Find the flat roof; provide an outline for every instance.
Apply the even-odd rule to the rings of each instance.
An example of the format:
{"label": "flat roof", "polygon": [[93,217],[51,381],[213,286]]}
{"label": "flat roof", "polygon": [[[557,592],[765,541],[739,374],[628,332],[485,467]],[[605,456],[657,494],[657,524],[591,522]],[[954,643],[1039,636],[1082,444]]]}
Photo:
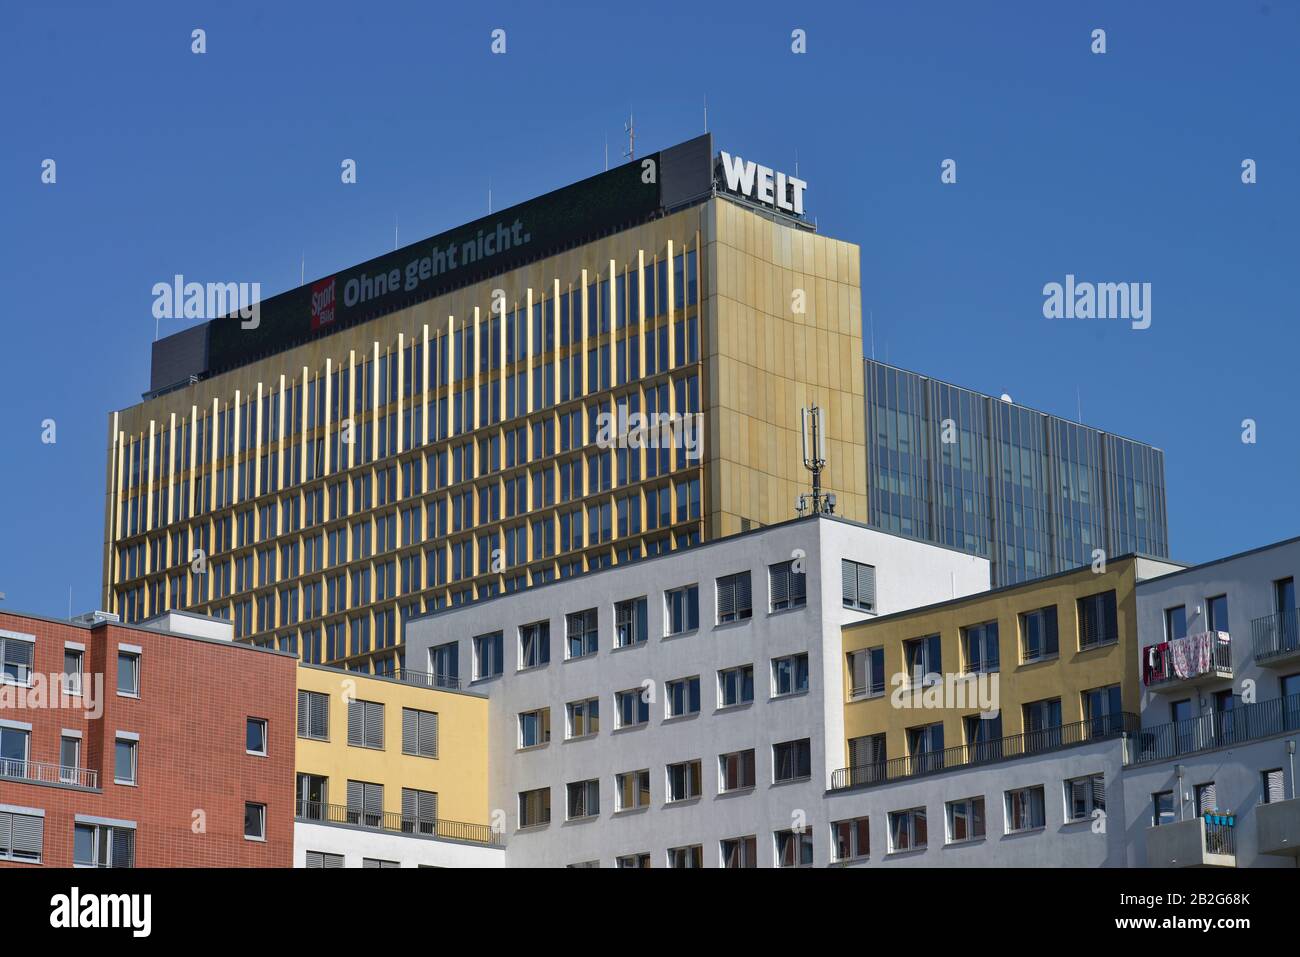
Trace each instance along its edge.
{"label": "flat roof", "polygon": [[[244,649],[259,653],[297,659],[295,654],[268,647],[259,646],[235,640],[227,640],[174,632],[156,628],[146,627],[144,623],[126,623],[119,621],[103,620],[91,623],[14,610],[0,609],[0,614],[25,619],[50,623],[87,631],[108,627],[117,628],[138,632],[200,642],[220,647],[231,647]],[[211,618],[202,614],[177,611],[164,613],[183,614],[198,618]],[[225,619],[215,619],[224,622]]]}

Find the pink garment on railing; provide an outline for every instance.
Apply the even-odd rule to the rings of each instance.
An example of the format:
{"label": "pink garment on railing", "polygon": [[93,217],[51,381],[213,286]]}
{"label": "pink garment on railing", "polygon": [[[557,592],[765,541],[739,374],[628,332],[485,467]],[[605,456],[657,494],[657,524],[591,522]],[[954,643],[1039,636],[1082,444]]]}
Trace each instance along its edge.
{"label": "pink garment on railing", "polygon": [[1213,643],[1216,636],[1209,633],[1201,633],[1169,642],[1169,652],[1171,665],[1175,676],[1184,679],[1206,674],[1210,669],[1213,658]]}

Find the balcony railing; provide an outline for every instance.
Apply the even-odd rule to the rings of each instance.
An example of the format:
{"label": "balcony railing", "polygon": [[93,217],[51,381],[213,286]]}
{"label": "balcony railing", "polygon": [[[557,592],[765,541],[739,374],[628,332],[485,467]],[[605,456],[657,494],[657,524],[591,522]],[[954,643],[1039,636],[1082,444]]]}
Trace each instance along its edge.
{"label": "balcony railing", "polygon": [[[1185,665],[1186,674],[1178,675],[1169,641],[1156,646],[1147,646],[1143,649],[1144,677],[1145,683],[1150,687],[1193,680],[1210,676],[1231,676],[1233,670],[1231,644],[1226,633],[1216,632],[1209,638],[1210,654],[1207,662],[1190,661]],[[1190,639],[1177,639],[1184,642]]]}
{"label": "balcony railing", "polygon": [[1254,657],[1256,661],[1263,663],[1272,658],[1300,654],[1300,613],[1295,610],[1287,610],[1275,614],[1255,619],[1251,621]]}
{"label": "balcony railing", "polygon": [[1206,854],[1236,855],[1236,830],[1234,817],[1220,814],[1205,814],[1204,819],[1205,843]]}
{"label": "balcony railing", "polygon": [[1135,764],[1165,760],[1188,754],[1210,750],[1300,729],[1300,694],[1239,706],[1227,711],[1206,713],[1197,717],[1141,729],[1131,736],[1126,763]]}
{"label": "balcony railing", "polygon": [[501,836],[489,825],[420,817],[409,817],[399,813],[368,811],[344,806],[299,800],[296,809],[296,816],[299,821],[351,825],[407,835],[433,837],[492,846],[501,846]]}
{"label": "balcony railing", "polygon": [[98,787],[98,771],[81,768],[33,761],[0,758],[0,777],[20,779],[35,783],[54,784],[62,784],[94,789]]}
{"label": "balcony railing", "polygon": [[461,686],[459,677],[447,674],[414,671],[400,667],[390,677],[404,683],[426,687],[453,690],[459,690]]}
{"label": "balcony railing", "polygon": [[1136,731],[1140,723],[1136,715],[1124,712],[1079,722],[1041,729],[980,743],[964,745],[887,760],[875,763],[839,769],[833,772],[831,788],[835,790],[880,784],[958,768],[996,762],[1116,737]]}

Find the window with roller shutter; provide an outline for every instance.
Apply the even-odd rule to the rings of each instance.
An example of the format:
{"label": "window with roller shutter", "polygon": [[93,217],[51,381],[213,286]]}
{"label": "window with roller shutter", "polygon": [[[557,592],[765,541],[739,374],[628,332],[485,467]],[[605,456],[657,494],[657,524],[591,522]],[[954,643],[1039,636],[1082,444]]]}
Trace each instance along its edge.
{"label": "window with roller shutter", "polygon": [[1215,812],[1217,808],[1216,786],[1213,781],[1195,786],[1195,803],[1198,817]]}
{"label": "window with roller shutter", "polygon": [[1065,781],[1065,791],[1067,819],[1071,821],[1081,821],[1090,820],[1096,811],[1106,812],[1104,774],[1095,774]]}
{"label": "window with roller shutter", "polygon": [[402,709],[402,724],[403,740],[402,749],[404,754],[432,758],[438,758],[438,717],[437,713],[407,708]]}
{"label": "window with roller shutter", "polygon": [[0,681],[22,685],[28,685],[33,665],[34,637],[7,632],[0,632]]}
{"label": "window with roller shutter", "polygon": [[9,860],[36,863],[40,863],[42,859],[44,818],[40,815],[15,812],[0,812],[0,860]]}
{"label": "window with roller shutter", "polygon": [[383,784],[359,781],[348,779],[347,784],[347,823],[369,827],[380,827],[383,822]]}
{"label": "window with roller shutter", "polygon": [[402,788],[402,828],[403,832],[429,836],[437,833],[438,797],[436,792],[407,788]]}
{"label": "window with roller shutter", "polygon": [[795,571],[795,561],[787,561],[769,566],[770,611],[778,611],[806,606],[806,573],[802,571]]}
{"label": "window with roller shutter", "polygon": [[1283,770],[1279,768],[1262,771],[1262,789],[1261,793],[1262,803],[1270,804],[1285,801],[1285,780]]}
{"label": "window with roller shutter", "polygon": [[1079,648],[1082,650],[1118,642],[1118,631],[1116,597],[1116,592],[1113,590],[1077,599],[1079,638]]}
{"label": "window with roller shutter", "polygon": [[327,868],[332,869],[340,869],[344,867],[344,859],[343,855],[308,850],[306,854],[305,867],[311,869]]}
{"label": "window with roller shutter", "polygon": [[299,737],[316,740],[329,741],[329,697],[322,693],[299,690],[297,697],[297,733]]}
{"label": "window with roller shutter", "polygon": [[845,607],[874,612],[876,608],[875,567],[843,558],[842,563],[842,602]]}
{"label": "window with roller shutter", "polygon": [[719,624],[749,619],[752,615],[752,589],[750,572],[745,572],[721,577],[716,580],[717,608],[717,620]]}
{"label": "window with roller shutter", "polygon": [[353,700],[348,703],[348,745],[382,750],[384,746],[384,705],[380,702]]}

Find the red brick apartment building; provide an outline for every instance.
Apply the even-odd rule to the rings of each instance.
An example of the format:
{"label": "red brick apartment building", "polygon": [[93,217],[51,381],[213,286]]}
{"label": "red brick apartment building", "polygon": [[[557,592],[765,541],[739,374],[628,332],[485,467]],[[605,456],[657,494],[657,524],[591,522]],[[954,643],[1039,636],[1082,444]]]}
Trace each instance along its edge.
{"label": "red brick apartment building", "polygon": [[138,625],[124,626],[97,612],[74,621],[0,612],[0,867],[292,866],[296,659],[290,655],[233,642],[230,624],[204,616],[172,612]]}

